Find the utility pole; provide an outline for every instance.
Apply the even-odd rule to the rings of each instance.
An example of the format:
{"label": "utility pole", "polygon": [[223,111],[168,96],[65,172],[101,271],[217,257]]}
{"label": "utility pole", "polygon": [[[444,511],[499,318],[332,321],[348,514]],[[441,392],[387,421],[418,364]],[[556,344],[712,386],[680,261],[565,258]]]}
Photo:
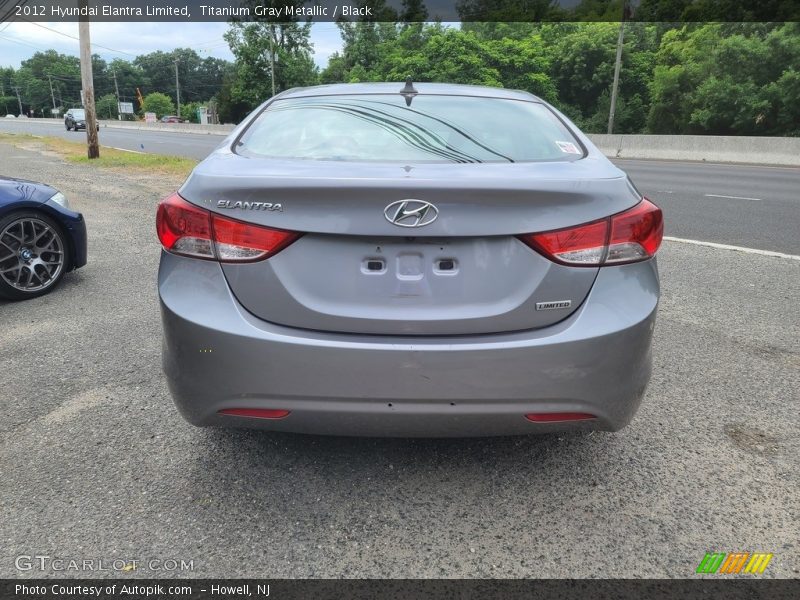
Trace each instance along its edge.
{"label": "utility pole", "polygon": [[22,112],[22,107],[20,95],[19,90],[21,89],[18,87],[13,87],[12,89],[14,90],[17,96],[19,107],[19,115],[21,115],[23,111]]}
{"label": "utility pole", "polygon": [[120,105],[120,99],[118,86],[117,81],[116,73],[115,69],[112,69],[113,76],[115,88],[117,102],[118,104],[118,120],[122,120],[121,115],[119,111]]}
{"label": "utility pole", "polygon": [[177,116],[179,119],[181,116],[180,91],[179,83],[178,64],[178,59],[176,58],[174,62],[175,69],[176,87]]}
{"label": "utility pole", "polygon": [[616,51],[616,56],[614,74],[612,86],[611,99],[609,116],[607,133],[612,134],[613,130],[616,104],[617,100],[619,79],[621,64],[623,46],[625,22],[633,16],[633,10],[630,4],[629,0],[624,0],[622,10],[622,14]]}
{"label": "utility pole", "polygon": [[[51,75],[47,75],[49,82],[52,100],[54,112],[57,107],[56,108],[56,103],[55,101]],[[55,112],[52,114],[56,114]]]}
{"label": "utility pole", "polygon": [[[79,34],[81,78],[84,95],[84,107],[86,116],[87,148],[88,159],[100,158],[94,95],[90,35],[90,24],[87,16],[81,16],[79,20]],[[82,8],[87,6],[87,0],[80,0],[79,5]]]}

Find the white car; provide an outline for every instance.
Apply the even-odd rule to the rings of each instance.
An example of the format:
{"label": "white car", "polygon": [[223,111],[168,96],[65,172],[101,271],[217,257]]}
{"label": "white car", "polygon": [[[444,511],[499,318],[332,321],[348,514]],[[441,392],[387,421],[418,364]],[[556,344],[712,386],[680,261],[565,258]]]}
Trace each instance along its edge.
{"label": "white car", "polygon": [[11,114],[8,114],[4,117],[7,119],[12,119],[16,118],[15,115]]}

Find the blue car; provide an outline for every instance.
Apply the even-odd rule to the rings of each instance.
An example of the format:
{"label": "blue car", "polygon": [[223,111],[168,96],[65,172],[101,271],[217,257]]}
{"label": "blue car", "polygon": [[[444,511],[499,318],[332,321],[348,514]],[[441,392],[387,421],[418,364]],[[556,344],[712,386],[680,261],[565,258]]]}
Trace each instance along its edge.
{"label": "blue car", "polygon": [[0,297],[11,300],[22,300],[41,296],[51,291],[58,283],[65,273],[86,265],[87,239],[85,224],[82,214],[71,210],[65,196],[54,188],[40,183],[19,179],[0,177]]}

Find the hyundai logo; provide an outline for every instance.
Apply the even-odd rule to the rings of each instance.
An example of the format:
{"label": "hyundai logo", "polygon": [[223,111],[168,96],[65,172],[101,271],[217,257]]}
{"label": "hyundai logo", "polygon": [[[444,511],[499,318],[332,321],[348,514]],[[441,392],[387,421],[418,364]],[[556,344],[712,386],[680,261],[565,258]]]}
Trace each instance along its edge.
{"label": "hyundai logo", "polygon": [[389,204],[384,210],[385,218],[392,224],[402,227],[421,227],[429,224],[436,220],[439,211],[432,203],[413,199],[397,200]]}

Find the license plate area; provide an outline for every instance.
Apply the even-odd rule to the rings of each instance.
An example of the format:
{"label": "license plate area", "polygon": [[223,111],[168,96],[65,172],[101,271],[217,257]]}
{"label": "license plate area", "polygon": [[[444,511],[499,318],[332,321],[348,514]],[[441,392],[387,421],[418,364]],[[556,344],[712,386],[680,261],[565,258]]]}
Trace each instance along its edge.
{"label": "license plate area", "polygon": [[458,274],[460,262],[449,243],[442,240],[423,240],[415,238],[395,241],[382,240],[369,247],[361,259],[360,270],[367,276],[386,276],[402,281],[419,281],[428,276],[437,276],[451,277]]}

